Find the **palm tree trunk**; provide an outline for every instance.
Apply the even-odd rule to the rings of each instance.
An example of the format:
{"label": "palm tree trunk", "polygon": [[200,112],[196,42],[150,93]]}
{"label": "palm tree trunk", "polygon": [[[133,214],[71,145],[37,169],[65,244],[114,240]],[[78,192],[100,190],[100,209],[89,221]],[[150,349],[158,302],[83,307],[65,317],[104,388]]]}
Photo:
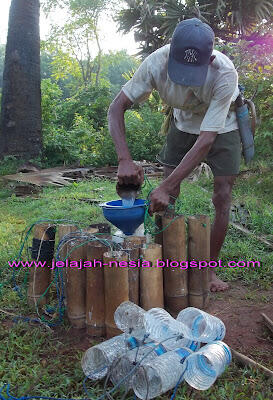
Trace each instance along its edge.
{"label": "palm tree trunk", "polygon": [[0,146],[0,156],[13,155],[27,160],[36,157],[41,153],[42,147],[41,120],[41,88],[40,65],[40,40],[39,27],[40,5],[39,0],[12,0],[10,10],[8,35],[7,40],[3,81]]}

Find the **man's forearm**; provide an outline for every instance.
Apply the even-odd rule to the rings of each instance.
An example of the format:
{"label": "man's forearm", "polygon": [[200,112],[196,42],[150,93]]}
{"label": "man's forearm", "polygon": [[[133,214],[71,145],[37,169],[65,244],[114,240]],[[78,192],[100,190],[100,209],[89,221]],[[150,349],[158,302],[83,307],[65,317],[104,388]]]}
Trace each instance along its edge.
{"label": "man's forearm", "polygon": [[119,161],[126,160],[131,160],[131,156],[126,140],[125,132],[124,113],[132,104],[128,98],[124,98],[124,96],[120,93],[112,103],[109,109],[108,114],[108,119],[109,131],[113,140],[116,150]]}
{"label": "man's forearm", "polygon": [[216,132],[201,132],[199,138],[191,149],[184,157],[180,163],[170,175],[162,182],[162,186],[171,192],[173,187],[180,185],[181,181],[187,177],[193,170],[207,155],[213,143],[216,138],[217,134]]}
{"label": "man's forearm", "polygon": [[119,163],[118,170],[118,181],[120,185],[130,185],[128,184],[140,185],[144,182],[144,175],[142,167],[133,162],[126,140],[125,131],[124,114],[127,109],[133,104],[123,91],[121,91],[114,100],[110,106],[108,112],[109,130],[115,145]]}

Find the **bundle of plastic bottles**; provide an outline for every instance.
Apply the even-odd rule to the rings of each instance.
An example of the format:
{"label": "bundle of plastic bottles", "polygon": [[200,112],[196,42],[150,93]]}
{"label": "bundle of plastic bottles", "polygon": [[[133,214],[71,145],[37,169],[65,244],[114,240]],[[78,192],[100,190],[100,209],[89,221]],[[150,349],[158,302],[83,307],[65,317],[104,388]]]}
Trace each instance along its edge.
{"label": "bundle of plastic bottles", "polygon": [[82,368],[85,375],[92,380],[102,379],[107,376],[115,385],[123,384],[127,390],[132,388],[136,396],[141,399],[152,399],[175,387],[184,381],[194,388],[200,390],[207,390],[224,371],[226,367],[231,361],[231,352],[228,346],[222,342],[226,331],[224,323],[218,318],[196,308],[190,307],[181,311],[175,320],[166,310],[159,308],[155,308],[145,311],[133,303],[126,301],[117,308],[114,316],[117,327],[124,333],[92,347],[86,351],[82,359]]}

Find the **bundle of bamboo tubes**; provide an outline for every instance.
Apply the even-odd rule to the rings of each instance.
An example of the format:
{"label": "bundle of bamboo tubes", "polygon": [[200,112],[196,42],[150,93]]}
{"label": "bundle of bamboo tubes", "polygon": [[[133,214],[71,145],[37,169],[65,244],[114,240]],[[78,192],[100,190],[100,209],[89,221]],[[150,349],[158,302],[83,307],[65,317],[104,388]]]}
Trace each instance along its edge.
{"label": "bundle of bamboo tubes", "polygon": [[184,216],[180,215],[179,216],[165,217],[158,214],[156,217],[156,224],[162,231],[154,238],[156,242],[161,244],[163,249],[163,260],[165,261],[164,274],[164,295],[165,307],[171,314],[175,315],[181,310],[189,306],[203,309],[207,307],[209,296],[209,273],[208,268],[199,269],[198,266],[194,268],[189,267],[190,261],[204,261],[209,262],[210,258],[210,220],[208,216],[202,215],[192,216],[188,218],[188,233],[186,230],[186,222]]}
{"label": "bundle of bamboo tubes", "polygon": [[[67,316],[72,326],[80,329],[85,327],[88,335],[97,337],[104,336],[111,337],[120,333],[114,322],[114,313],[117,307],[124,301],[129,300],[139,305],[146,310],[155,307],[165,308],[174,315],[186,307],[191,306],[204,309],[208,301],[208,269],[191,268],[187,269],[174,266],[189,260],[202,261],[209,260],[209,249],[210,225],[208,216],[196,216],[188,218],[188,239],[186,233],[185,217],[179,216],[173,219],[156,215],[157,226],[162,226],[162,232],[155,236],[155,243],[147,244],[145,237],[137,236],[127,236],[118,251],[113,245],[110,234],[110,226],[95,224],[84,233],[92,234],[94,238],[89,242],[84,235],[72,235],[70,240],[65,241],[59,254],[60,259],[73,262],[90,261],[93,267],[85,268],[62,268],[64,284],[65,300]],[[36,268],[31,270],[28,289],[28,304],[43,305],[48,301],[48,295],[47,289],[51,280],[51,268]],[[36,225],[34,232],[35,247],[40,246],[40,251],[32,252],[34,260],[46,260],[49,265],[54,255],[55,230],[47,224]],[[58,230],[58,236],[60,241],[68,235],[77,231],[77,227],[70,225],[59,225]],[[50,243],[51,253],[45,251]],[[42,296],[46,291],[47,296]]]}

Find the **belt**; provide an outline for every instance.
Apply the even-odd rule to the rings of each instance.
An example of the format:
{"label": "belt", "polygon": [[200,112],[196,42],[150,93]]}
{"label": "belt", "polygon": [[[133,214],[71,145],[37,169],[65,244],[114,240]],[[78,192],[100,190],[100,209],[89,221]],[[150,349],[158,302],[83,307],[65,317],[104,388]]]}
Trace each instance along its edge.
{"label": "belt", "polygon": [[[190,111],[194,114],[203,114],[208,110],[209,106],[209,105],[201,103],[202,104],[197,105],[193,105],[191,104],[180,107],[178,108],[184,111]],[[234,111],[236,111],[236,107],[235,102],[232,102],[230,106],[229,112]]]}

